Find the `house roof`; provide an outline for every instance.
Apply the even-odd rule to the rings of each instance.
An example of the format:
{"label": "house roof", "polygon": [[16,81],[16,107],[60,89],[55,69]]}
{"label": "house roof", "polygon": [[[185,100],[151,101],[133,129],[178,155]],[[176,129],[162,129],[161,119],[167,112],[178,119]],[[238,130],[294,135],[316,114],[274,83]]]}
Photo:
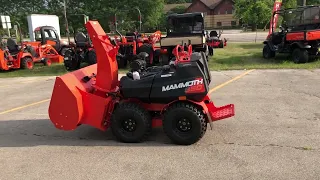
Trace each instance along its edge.
{"label": "house roof", "polygon": [[[209,8],[213,10],[214,9],[222,2],[226,0],[199,0]],[[233,0],[231,1],[235,2]]]}
{"label": "house roof", "polygon": [[187,8],[193,3],[183,3],[179,4],[166,4],[164,7],[164,11],[167,12],[168,12],[174,8],[181,6],[185,6],[183,7]]}

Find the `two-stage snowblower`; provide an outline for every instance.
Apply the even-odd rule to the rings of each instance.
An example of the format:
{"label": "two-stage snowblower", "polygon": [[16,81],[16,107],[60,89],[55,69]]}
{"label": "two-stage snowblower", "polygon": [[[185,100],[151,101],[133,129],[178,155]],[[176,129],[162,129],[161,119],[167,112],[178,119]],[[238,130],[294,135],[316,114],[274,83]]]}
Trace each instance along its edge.
{"label": "two-stage snowblower", "polygon": [[220,120],[234,116],[234,105],[230,104],[222,107],[216,107],[210,99],[208,94],[211,77],[208,67],[206,57],[204,52],[192,53],[192,47],[185,51],[181,50],[180,46],[177,46],[174,52],[177,56],[174,62],[164,66],[157,66],[146,68],[146,61],[135,60],[137,65],[118,81],[118,70],[116,56],[118,52],[118,48],[112,45],[109,38],[97,21],[90,21],[85,24],[97,54],[97,64],[92,65],[66,74],[56,78],[49,109],[49,115],[52,122],[56,128],[63,130],[73,130],[81,125],[86,124],[104,131],[110,128],[117,139],[122,142],[131,143],[141,142],[147,139],[153,127],[163,126],[164,131],[173,142],[177,144],[189,145],[197,142],[203,137],[207,129],[207,124]]}

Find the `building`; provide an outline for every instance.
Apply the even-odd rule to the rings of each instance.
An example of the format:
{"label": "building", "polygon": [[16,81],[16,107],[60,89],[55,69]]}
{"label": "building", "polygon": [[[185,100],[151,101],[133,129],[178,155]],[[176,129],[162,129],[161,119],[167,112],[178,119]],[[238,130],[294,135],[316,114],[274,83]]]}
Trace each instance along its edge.
{"label": "building", "polygon": [[234,27],[239,25],[239,21],[235,18],[233,17],[234,11],[234,1],[232,0],[193,0],[191,5],[186,9],[186,12],[203,12],[205,15],[205,27],[208,28],[213,28],[230,27]]}

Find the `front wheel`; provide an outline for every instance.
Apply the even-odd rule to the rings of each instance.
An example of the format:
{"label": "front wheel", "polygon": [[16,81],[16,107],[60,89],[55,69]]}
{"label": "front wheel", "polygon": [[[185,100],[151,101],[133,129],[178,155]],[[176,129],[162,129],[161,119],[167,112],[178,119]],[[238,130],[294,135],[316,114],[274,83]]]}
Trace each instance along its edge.
{"label": "front wheel", "polygon": [[121,102],[117,108],[116,106],[116,108],[112,115],[111,120],[111,129],[114,136],[120,141],[126,143],[138,143],[143,141],[146,140],[151,132],[152,127],[151,122],[151,117],[148,111],[146,110],[142,107],[135,103]]}
{"label": "front wheel", "polygon": [[270,45],[265,45],[263,49],[263,56],[265,59],[269,59],[275,57],[275,51],[272,51],[270,47],[268,46]]}
{"label": "front wheel", "polygon": [[207,127],[207,122],[204,115],[203,111],[194,105],[187,103],[182,102],[173,105],[165,112],[163,122],[163,127],[164,131],[171,140],[175,143],[181,145],[190,145],[195,143],[199,141],[204,135],[206,131]]}

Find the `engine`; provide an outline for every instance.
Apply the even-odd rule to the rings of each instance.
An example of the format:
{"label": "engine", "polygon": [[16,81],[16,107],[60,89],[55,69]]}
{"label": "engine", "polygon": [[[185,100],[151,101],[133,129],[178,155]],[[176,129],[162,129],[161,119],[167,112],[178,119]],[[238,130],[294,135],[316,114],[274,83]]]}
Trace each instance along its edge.
{"label": "engine", "polygon": [[190,61],[186,62],[162,66],[155,66],[147,68],[141,64],[141,69],[138,69],[138,62],[130,72],[125,76],[120,79],[120,92],[124,98],[136,98],[146,103],[168,103],[178,99],[179,97],[184,96],[188,99],[199,102],[207,95],[211,78],[205,54],[202,52],[200,53],[193,53]]}

